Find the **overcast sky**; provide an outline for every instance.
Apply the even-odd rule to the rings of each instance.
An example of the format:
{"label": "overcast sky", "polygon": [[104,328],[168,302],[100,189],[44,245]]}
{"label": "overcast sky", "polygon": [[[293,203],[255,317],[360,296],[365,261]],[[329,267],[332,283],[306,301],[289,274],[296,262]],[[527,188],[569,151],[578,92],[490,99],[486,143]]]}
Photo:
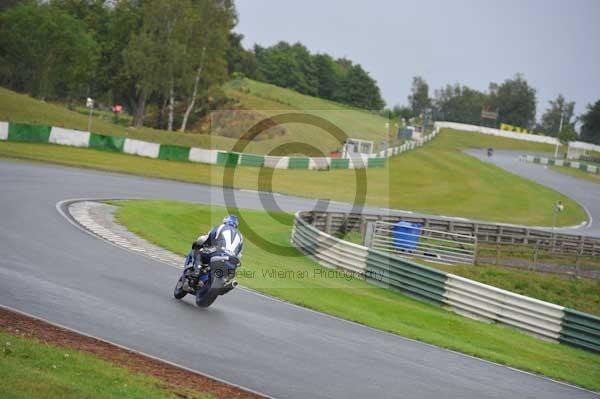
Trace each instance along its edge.
{"label": "overcast sky", "polygon": [[429,82],[431,91],[448,83],[459,82],[480,90],[486,90],[490,81],[500,82],[520,71],[538,92],[538,119],[549,101],[561,93],[576,103],[576,112],[581,113],[587,104],[600,99],[600,0],[456,0],[382,1],[336,0],[236,0],[240,21],[236,31],[245,35],[244,44],[248,49],[257,43],[267,47],[281,40],[304,43],[312,52],[326,52],[336,57],[346,57],[361,64],[379,84],[388,106],[406,103],[413,75],[421,75]]}

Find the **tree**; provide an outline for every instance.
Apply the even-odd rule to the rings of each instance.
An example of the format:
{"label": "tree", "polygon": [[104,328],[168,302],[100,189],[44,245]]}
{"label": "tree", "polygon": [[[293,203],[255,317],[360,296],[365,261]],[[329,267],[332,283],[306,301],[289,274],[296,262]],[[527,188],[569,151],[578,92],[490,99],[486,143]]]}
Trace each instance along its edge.
{"label": "tree", "polygon": [[486,105],[489,100],[486,94],[457,83],[454,86],[448,85],[446,87],[436,91],[435,99],[434,103],[436,111],[446,121],[473,124],[478,124],[481,119],[481,114],[482,108]]}
{"label": "tree", "polygon": [[92,36],[86,30],[85,24],[62,10],[47,3],[23,2],[4,11],[0,16],[0,59],[2,64],[0,82],[4,85],[20,91],[25,91],[42,98],[58,94],[67,94],[90,81],[98,59],[98,47]]}
{"label": "tree", "polygon": [[311,55],[306,48],[302,44],[298,43],[291,45],[286,42],[281,41],[275,45],[267,48],[259,46],[255,46],[255,52],[260,71],[267,82],[278,86],[292,89],[304,94],[315,95],[318,93],[318,81],[316,77],[316,68]]}
{"label": "tree", "polygon": [[279,86],[292,89],[304,94],[312,95],[371,110],[380,110],[384,105],[378,85],[360,65],[344,58],[335,60],[328,54],[322,54],[312,55],[305,46],[300,43],[292,45],[282,41],[270,47],[255,45],[254,50],[260,73],[266,82]]}
{"label": "tree", "polygon": [[104,41],[103,60],[100,66],[102,72],[98,74],[107,78],[107,94],[114,103],[125,103],[130,111],[135,114],[137,102],[136,93],[136,80],[125,67],[126,48],[128,47],[131,38],[139,32],[143,24],[143,6],[141,0],[119,0],[109,14]]}
{"label": "tree", "polygon": [[573,141],[577,139],[577,135],[572,125],[567,125],[558,133],[557,137],[561,143],[562,144],[566,146],[568,146],[569,142]]}
{"label": "tree", "polygon": [[411,93],[408,97],[409,104],[414,115],[418,115],[423,114],[425,110],[431,106],[431,100],[429,97],[429,87],[427,83],[423,78],[419,76],[415,76],[412,81]]}
{"label": "tree", "polygon": [[582,123],[580,137],[582,141],[584,141],[600,145],[600,99],[593,104],[589,104],[587,108],[587,112],[581,115],[580,119]]}
{"label": "tree", "polygon": [[535,122],[536,108],[536,90],[529,86],[522,74],[516,74],[514,78],[505,80],[501,85],[490,84],[490,102],[493,107],[499,110],[498,122],[505,123],[525,128],[531,128]]}
{"label": "tree", "polygon": [[415,116],[412,112],[411,108],[409,106],[405,106],[395,105],[392,110],[392,113],[395,118],[401,119],[407,122],[408,122],[408,120]]}
{"label": "tree", "polygon": [[340,79],[336,64],[333,58],[327,54],[318,54],[314,56],[314,62],[316,70],[316,75],[318,87],[318,96],[325,99],[334,100]]}
{"label": "tree", "polygon": [[130,77],[136,82],[136,99],[134,107],[134,127],[143,125],[144,112],[147,98],[157,91],[164,91],[165,77],[168,81],[169,88],[173,86],[173,70],[175,62],[173,58],[174,52],[170,50],[174,43],[174,39],[177,20],[180,16],[182,4],[177,1],[163,2],[159,0],[148,0],[144,3],[143,12],[143,23],[140,31],[132,36],[127,47],[124,51],[125,69]]}
{"label": "tree", "polygon": [[244,49],[242,45],[243,35],[233,32],[229,32],[229,45],[227,51],[227,66],[229,75],[233,75],[235,73],[241,73],[242,75],[251,79],[259,80],[263,79],[258,70],[258,65],[254,52]]}
{"label": "tree", "polygon": [[339,95],[343,100],[344,103],[357,107],[372,110],[381,110],[385,105],[380,93],[379,89],[376,83],[360,65],[357,64],[352,66],[346,75],[342,79],[340,84]]}
{"label": "tree", "polygon": [[99,58],[96,67],[93,72],[93,78],[88,83],[88,96],[97,97],[100,93],[104,93],[110,89],[110,82],[111,78],[106,67],[115,55],[110,52],[108,31],[111,15],[115,14],[105,0],[51,0],[52,6],[64,11],[78,20],[84,23],[86,30],[98,45],[98,52]]}
{"label": "tree", "polygon": [[572,128],[574,124],[572,120],[574,115],[574,110],[575,102],[570,102],[566,101],[563,95],[559,94],[557,98],[554,100],[549,101],[549,106],[542,116],[539,129],[546,134],[554,137],[558,136],[562,128],[570,127]]}
{"label": "tree", "polygon": [[180,131],[184,132],[201,90],[207,90],[213,84],[222,82],[227,75],[227,51],[229,43],[229,34],[238,20],[232,0],[193,0],[194,16],[185,46],[192,72],[187,80],[189,84],[185,85],[188,99],[181,125]]}

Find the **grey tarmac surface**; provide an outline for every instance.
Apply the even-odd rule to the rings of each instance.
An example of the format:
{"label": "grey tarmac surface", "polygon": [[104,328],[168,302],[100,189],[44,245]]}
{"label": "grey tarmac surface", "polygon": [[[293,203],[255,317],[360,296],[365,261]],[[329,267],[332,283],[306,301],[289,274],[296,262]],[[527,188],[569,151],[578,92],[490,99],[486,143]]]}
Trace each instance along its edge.
{"label": "grey tarmac surface", "polygon": [[466,153],[476,157],[485,162],[490,162],[510,172],[535,181],[566,195],[576,201],[585,208],[589,215],[591,223],[584,227],[575,229],[557,229],[558,231],[568,233],[600,237],[600,184],[595,183],[557,172],[544,165],[521,162],[517,159],[525,153],[513,151],[494,151],[493,157],[487,157],[485,150],[467,150]]}
{"label": "grey tarmac surface", "polygon": [[[218,188],[46,165],[0,160],[0,304],[61,324],[279,398],[545,398],[589,398],[598,396],[587,391],[351,323],[288,304],[240,288],[221,298],[208,310],[197,309],[191,299],[177,301],[170,295],[179,270],[115,247],[72,226],[55,209],[56,203],[67,198],[96,197],[131,197],[164,198],[222,204],[222,190]],[[309,209],[315,201],[292,197],[277,196],[278,204],[285,210]],[[262,206],[255,192],[238,192],[240,206],[257,208]]]}

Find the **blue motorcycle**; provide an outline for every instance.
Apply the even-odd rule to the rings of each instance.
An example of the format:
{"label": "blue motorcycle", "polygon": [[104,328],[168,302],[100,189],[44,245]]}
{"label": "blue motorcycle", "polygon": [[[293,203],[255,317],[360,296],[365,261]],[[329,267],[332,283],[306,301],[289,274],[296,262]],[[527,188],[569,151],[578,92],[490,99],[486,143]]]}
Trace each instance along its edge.
{"label": "blue motorcycle", "polygon": [[[184,271],[180,277],[174,289],[174,298],[181,299],[188,294],[195,295],[196,304],[200,307],[207,308],[216,300],[218,296],[223,295],[235,288],[238,284],[235,278],[237,268],[242,265],[238,257],[224,253],[219,253],[211,256],[208,264],[201,264],[202,254],[205,249],[195,250],[190,251],[186,258]],[[188,267],[193,263],[193,268]]]}

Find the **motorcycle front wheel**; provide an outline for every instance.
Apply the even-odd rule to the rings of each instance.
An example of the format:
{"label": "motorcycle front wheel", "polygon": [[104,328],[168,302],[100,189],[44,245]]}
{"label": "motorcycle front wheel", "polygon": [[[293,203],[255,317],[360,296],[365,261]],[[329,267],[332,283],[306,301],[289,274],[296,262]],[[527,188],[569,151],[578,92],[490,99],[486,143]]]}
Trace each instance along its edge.
{"label": "motorcycle front wheel", "polygon": [[187,292],[183,290],[184,277],[183,274],[182,274],[177,283],[175,287],[174,292],[173,294],[176,299],[181,299],[187,295]]}

